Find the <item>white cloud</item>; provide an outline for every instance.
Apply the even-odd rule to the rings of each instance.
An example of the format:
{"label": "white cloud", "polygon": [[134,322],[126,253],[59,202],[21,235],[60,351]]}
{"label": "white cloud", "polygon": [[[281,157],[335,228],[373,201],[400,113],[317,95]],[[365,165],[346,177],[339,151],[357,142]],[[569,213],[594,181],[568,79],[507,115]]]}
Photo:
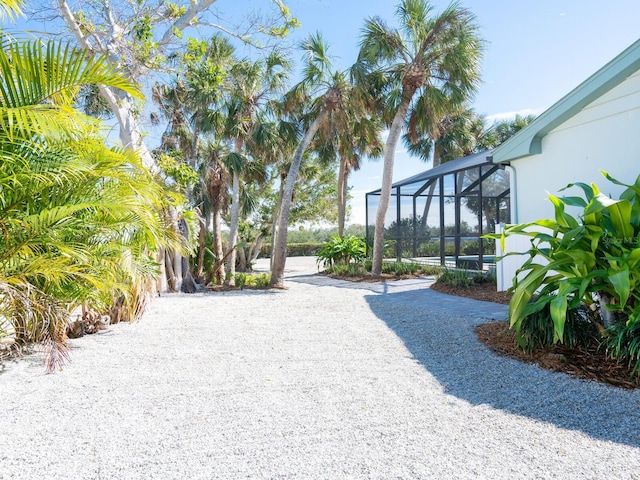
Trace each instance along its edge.
{"label": "white cloud", "polygon": [[518,111],[514,111],[498,113],[486,116],[486,121],[489,123],[493,123],[498,121],[515,119],[517,115],[523,116],[534,115],[538,115],[544,111],[543,109],[532,109],[523,109]]}

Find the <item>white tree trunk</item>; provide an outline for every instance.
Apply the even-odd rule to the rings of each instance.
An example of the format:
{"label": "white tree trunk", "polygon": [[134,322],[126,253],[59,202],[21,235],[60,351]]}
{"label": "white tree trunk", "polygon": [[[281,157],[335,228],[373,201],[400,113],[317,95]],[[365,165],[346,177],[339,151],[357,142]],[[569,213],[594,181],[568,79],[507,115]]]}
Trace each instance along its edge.
{"label": "white tree trunk", "polygon": [[319,115],[309,127],[295,153],[293,161],[288,172],[287,177],[278,224],[278,235],[276,244],[272,253],[273,257],[273,262],[270,285],[281,289],[284,285],[284,271],[286,260],[287,235],[293,191],[297,177],[300,168],[303,155],[321,125],[326,119],[330,110],[327,108],[323,108]]}
{"label": "white tree trunk", "polygon": [[272,253],[274,252],[278,234],[278,227],[279,217],[282,205],[282,201],[284,194],[284,189],[286,177],[281,176],[280,183],[278,198],[274,214],[272,229],[270,249],[270,269],[273,269],[274,254]]}
{"label": "white tree trunk", "polygon": [[234,171],[233,174],[232,196],[233,196],[231,208],[231,217],[229,237],[229,247],[231,251],[228,258],[227,268],[228,274],[228,279],[225,283],[230,285],[234,285],[235,264],[236,262],[237,252],[235,247],[238,239],[239,211],[240,184],[239,173]]}
{"label": "white tree trunk", "polygon": [[261,235],[259,235],[248,256],[248,261],[250,265],[249,265],[252,269],[252,264],[254,263],[259,255],[262,248],[262,246],[264,242],[264,237]]}
{"label": "white tree trunk", "polygon": [[376,220],[374,233],[372,267],[372,275],[380,275],[382,271],[382,266],[384,243],[384,223],[390,199],[393,180],[393,170],[396,147],[401,134],[410,102],[410,98],[403,101],[400,105],[393,120],[384,150],[384,161],[382,182],[380,199],[376,216]]}
{"label": "white tree trunk", "polygon": [[214,255],[215,253],[214,272],[214,280],[216,284],[222,284],[225,277],[225,270],[224,263],[222,260],[224,255],[222,242],[221,227],[221,212],[219,206],[214,206],[213,219]]}
{"label": "white tree trunk", "polygon": [[347,192],[346,177],[346,159],[341,156],[338,177],[337,201],[338,203],[338,235],[342,238],[344,235],[345,220],[346,210],[346,196]]}
{"label": "white tree trunk", "polygon": [[269,250],[269,269],[272,270],[273,268],[273,253],[276,247],[276,242],[278,239],[278,223],[280,220],[280,212],[282,209],[282,199],[284,196],[284,186],[287,177],[283,175],[280,175],[280,188],[278,192],[278,201],[276,204],[276,208],[273,214],[273,225],[271,228],[271,246]]}

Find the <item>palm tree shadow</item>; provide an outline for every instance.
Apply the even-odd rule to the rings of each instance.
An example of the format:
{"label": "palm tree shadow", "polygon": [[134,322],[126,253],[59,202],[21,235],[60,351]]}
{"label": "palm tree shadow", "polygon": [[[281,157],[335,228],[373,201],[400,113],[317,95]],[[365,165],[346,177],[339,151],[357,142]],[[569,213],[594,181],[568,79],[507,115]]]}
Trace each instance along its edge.
{"label": "palm tree shadow", "polygon": [[438,379],[446,393],[475,405],[487,405],[509,413],[550,423],[558,427],[582,432],[594,438],[640,448],[640,391],[629,391],[542,370],[536,366],[496,355],[477,340],[472,328],[491,319],[506,319],[506,306],[454,297],[427,289],[378,295],[368,295],[366,299],[372,311],[394,331],[424,368]]}

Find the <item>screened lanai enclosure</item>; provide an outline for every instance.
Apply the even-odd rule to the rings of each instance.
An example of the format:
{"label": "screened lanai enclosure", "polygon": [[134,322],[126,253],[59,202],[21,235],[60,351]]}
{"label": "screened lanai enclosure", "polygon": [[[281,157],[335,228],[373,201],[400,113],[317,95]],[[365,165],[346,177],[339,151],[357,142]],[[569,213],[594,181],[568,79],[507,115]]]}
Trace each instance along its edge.
{"label": "screened lanai enclosure", "polygon": [[[483,234],[495,232],[496,226],[501,223],[509,223],[510,216],[509,177],[503,166],[491,163],[492,151],[486,151],[442,164],[434,168],[393,184],[391,197],[385,220],[385,258],[410,259],[423,263],[449,266],[477,270],[486,270],[495,264],[495,240],[481,238]],[[381,190],[366,193],[366,229],[367,245],[372,245],[377,211]]]}

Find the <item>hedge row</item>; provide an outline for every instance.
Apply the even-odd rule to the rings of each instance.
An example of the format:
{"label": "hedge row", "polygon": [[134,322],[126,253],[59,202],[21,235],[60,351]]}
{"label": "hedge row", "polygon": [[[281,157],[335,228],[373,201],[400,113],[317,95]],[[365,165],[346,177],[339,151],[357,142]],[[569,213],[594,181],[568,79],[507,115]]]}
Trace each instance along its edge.
{"label": "hedge row", "polygon": [[[311,256],[315,255],[317,250],[324,244],[315,242],[313,243],[305,243],[287,244],[287,256]],[[264,244],[261,249],[259,257],[262,258],[269,258],[270,254],[270,245]]]}

